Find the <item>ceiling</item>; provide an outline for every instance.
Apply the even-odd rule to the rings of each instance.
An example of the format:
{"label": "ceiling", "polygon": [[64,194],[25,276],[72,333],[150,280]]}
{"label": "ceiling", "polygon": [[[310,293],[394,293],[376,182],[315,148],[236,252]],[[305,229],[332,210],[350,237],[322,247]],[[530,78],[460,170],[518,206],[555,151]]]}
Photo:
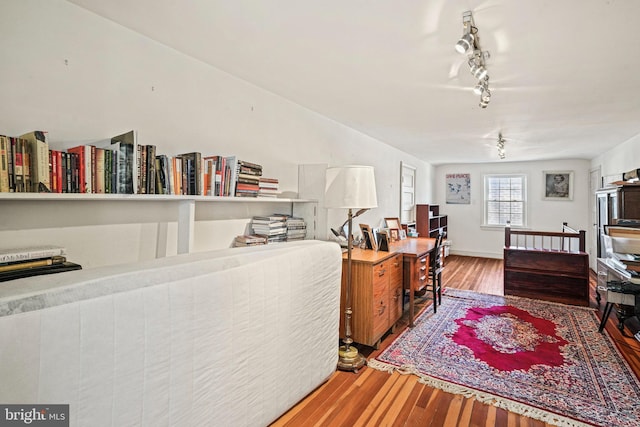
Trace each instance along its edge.
{"label": "ceiling", "polygon": [[[482,0],[325,0],[321,1],[303,0],[68,0],[157,41],[409,153],[432,164],[500,162],[495,145],[500,131],[506,141],[506,157],[502,162],[559,159],[590,159],[640,134],[640,43],[635,15],[640,15],[640,1],[632,0]],[[471,92],[475,82],[464,57],[453,49],[462,32],[462,13],[471,9],[482,49],[491,53],[486,65],[490,76],[491,102],[486,109],[479,108],[479,97]]]}

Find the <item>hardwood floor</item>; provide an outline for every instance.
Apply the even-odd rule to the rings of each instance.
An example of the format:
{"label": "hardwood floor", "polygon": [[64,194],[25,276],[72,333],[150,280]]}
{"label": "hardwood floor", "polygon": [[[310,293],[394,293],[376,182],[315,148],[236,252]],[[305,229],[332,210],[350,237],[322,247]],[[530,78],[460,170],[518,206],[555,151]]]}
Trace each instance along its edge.
{"label": "hardwood floor", "polygon": [[[328,426],[458,426],[462,427],[473,426],[546,427],[546,423],[522,416],[457,395],[450,394],[419,383],[415,375],[390,374],[365,367],[357,373],[337,371],[330,379],[274,423],[271,427]],[[502,260],[455,256],[447,256],[443,279],[444,286],[448,287],[502,295]],[[612,313],[605,327],[636,373],[640,377],[640,343],[630,336],[626,328],[626,336],[621,334],[617,327],[617,317]],[[394,340],[398,333],[407,327],[407,319],[404,315],[394,333],[385,336],[378,351],[368,347],[360,347],[361,353],[367,357],[374,357]],[[592,271],[591,283],[591,306],[596,308],[595,295],[596,278]],[[628,320],[634,328],[638,328],[637,319]],[[420,300],[423,307],[430,301]],[[601,315],[603,306],[597,311]]]}

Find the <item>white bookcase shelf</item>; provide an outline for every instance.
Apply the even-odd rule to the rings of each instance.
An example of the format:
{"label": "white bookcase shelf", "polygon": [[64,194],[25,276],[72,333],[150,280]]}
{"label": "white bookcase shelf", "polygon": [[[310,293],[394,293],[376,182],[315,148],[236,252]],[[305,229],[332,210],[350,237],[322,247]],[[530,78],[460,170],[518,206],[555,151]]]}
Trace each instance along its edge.
{"label": "white bookcase shelf", "polygon": [[[98,204],[95,211],[89,206],[89,214],[101,215],[98,209],[106,203],[112,206],[117,206],[118,211],[128,211],[128,217],[153,218],[155,214],[163,221],[174,219],[177,223],[177,254],[192,252],[196,217],[196,206],[208,210],[211,205],[220,207],[225,206],[225,218],[231,219],[251,216],[252,206],[286,206],[292,215],[303,217],[307,223],[307,238],[316,238],[317,200],[309,199],[283,198],[223,197],[216,196],[124,194],[46,193],[0,193],[0,211],[5,212],[10,210],[17,225],[9,225],[9,229],[35,227],[39,217],[48,216],[50,212],[55,210],[58,216],[71,215],[78,204],[87,207],[84,202]],[[23,214],[25,218],[16,220],[14,216]],[[175,206],[167,212],[166,206]],[[119,221],[118,217],[113,219],[114,223]],[[237,213],[233,207],[237,205]],[[148,204],[149,208],[144,207]]]}

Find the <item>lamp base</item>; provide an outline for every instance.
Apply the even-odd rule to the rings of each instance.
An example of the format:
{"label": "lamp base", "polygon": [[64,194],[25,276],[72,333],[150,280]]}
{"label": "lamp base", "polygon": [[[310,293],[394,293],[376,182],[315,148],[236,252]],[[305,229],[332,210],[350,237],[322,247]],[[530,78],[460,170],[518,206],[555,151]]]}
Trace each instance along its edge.
{"label": "lamp base", "polygon": [[353,346],[348,346],[344,345],[339,347],[339,358],[337,366],[339,370],[348,371],[352,371],[355,373],[366,364],[366,358],[359,353],[357,348]]}

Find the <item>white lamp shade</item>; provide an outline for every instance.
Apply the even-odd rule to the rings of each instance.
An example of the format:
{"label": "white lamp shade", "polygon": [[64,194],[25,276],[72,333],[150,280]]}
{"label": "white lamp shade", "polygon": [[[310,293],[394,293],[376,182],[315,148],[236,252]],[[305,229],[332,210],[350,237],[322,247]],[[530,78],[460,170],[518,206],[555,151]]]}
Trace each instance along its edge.
{"label": "white lamp shade", "polygon": [[348,165],[349,166],[333,167],[327,168],[326,173],[325,200],[325,207],[330,208],[354,208],[361,209],[377,207],[377,199],[374,172],[374,168],[370,166]]}

